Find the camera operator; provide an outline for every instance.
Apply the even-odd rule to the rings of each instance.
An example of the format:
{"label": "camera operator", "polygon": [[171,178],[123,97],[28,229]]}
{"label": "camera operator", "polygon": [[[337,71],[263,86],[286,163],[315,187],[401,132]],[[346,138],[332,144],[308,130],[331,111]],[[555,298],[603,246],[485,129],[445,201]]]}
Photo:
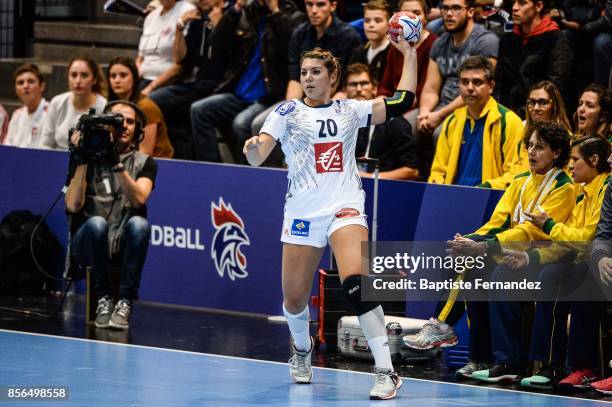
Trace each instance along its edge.
{"label": "camera operator", "polygon": [[[113,101],[104,108],[105,115],[89,115],[80,117],[78,129],[70,135],[70,177],[65,199],[66,208],[69,215],[71,235],[71,261],[81,267],[90,266],[96,291],[99,298],[96,311],[95,326],[99,328],[110,327],[127,330],[133,301],[137,299],[141,276],[148,246],[150,229],[146,217],[146,203],[154,186],[158,166],[153,158],[138,151],[138,143],[142,140],[146,118],[136,105],[126,101]],[[121,278],[119,298],[114,307],[111,297],[109,266],[111,257],[121,261]]]}

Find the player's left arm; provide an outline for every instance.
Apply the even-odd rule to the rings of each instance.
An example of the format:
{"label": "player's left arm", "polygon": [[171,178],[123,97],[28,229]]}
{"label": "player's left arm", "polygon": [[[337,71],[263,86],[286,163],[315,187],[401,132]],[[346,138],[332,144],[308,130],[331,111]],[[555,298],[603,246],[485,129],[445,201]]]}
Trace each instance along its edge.
{"label": "player's left arm", "polygon": [[401,77],[394,95],[388,98],[376,99],[372,101],[372,115],[371,124],[375,125],[380,124],[393,117],[397,117],[408,111],[414,102],[417,80],[417,61],[416,50],[404,39],[403,35],[399,35],[400,42],[396,43],[390,39],[391,44],[403,54],[404,58]]}

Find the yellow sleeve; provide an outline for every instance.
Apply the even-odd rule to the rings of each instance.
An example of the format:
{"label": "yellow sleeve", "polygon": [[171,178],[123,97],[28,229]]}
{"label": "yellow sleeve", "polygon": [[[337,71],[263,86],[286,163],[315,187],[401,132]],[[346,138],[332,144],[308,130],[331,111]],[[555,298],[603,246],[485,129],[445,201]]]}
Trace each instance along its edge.
{"label": "yellow sleeve", "polygon": [[[552,218],[563,222],[570,216],[575,204],[575,189],[573,183],[566,183],[552,190],[541,205],[543,210]],[[550,240],[548,234],[538,228],[528,221],[517,225],[506,231],[500,233],[496,235],[497,239],[502,242],[537,241],[546,240]]]}
{"label": "yellow sleeve", "polygon": [[592,213],[586,215],[584,226],[580,227],[575,227],[561,223],[555,223],[554,219],[552,219],[544,225],[544,231],[549,234],[551,239],[555,241],[578,242],[591,242],[595,236],[597,225],[599,221],[602,203],[605,193],[599,192],[597,198],[597,202]]}
{"label": "yellow sleeve", "polygon": [[522,184],[521,182],[513,182],[511,185],[502,196],[500,200],[497,204],[491,217],[486,223],[473,233],[477,235],[495,235],[508,229],[511,224],[511,219],[515,205],[515,201]]}
{"label": "yellow sleeve", "polygon": [[442,130],[439,136],[434,157],[431,168],[430,174],[428,180],[429,183],[444,184],[447,170],[450,153],[450,147],[447,132],[449,125],[449,121],[453,116],[452,114],[445,119],[442,125]]}
{"label": "yellow sleeve", "polygon": [[502,147],[504,159],[503,164],[503,174],[499,177],[482,181],[488,184],[494,189],[498,189],[502,190],[507,188],[511,183],[514,177],[521,172],[528,170],[526,152],[523,154],[522,137],[525,128],[520,118],[510,110],[506,114],[506,126],[505,131],[506,139]]}

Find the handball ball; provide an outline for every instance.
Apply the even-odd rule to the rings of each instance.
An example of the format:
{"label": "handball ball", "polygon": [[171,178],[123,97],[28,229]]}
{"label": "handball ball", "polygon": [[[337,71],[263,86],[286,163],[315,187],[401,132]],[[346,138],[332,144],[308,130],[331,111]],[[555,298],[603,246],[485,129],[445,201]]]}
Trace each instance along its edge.
{"label": "handball ball", "polygon": [[412,13],[407,11],[401,11],[394,14],[388,22],[388,33],[391,40],[397,43],[399,42],[399,37],[400,29],[403,30],[404,39],[411,43],[415,43],[419,40],[422,28],[422,24],[420,19]]}

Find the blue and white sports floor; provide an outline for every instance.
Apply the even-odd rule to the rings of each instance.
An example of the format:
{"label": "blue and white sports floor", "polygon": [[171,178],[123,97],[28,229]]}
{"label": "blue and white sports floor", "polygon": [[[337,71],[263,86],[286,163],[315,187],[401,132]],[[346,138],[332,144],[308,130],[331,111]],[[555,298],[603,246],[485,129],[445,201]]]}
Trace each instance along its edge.
{"label": "blue and white sports floor", "polygon": [[[190,406],[346,406],[355,407],[365,405],[404,406],[511,406],[572,407],[612,405],[606,402],[494,389],[483,387],[410,379],[404,379],[404,384],[396,399],[388,401],[370,401],[367,396],[374,377],[370,374],[314,367],[314,382],[310,385],[299,385],[291,383],[287,364],[173,350],[0,330],[0,388],[10,386],[67,386],[69,390],[69,401],[43,402],[44,406]],[[0,405],[40,406],[40,401],[0,401]]]}

